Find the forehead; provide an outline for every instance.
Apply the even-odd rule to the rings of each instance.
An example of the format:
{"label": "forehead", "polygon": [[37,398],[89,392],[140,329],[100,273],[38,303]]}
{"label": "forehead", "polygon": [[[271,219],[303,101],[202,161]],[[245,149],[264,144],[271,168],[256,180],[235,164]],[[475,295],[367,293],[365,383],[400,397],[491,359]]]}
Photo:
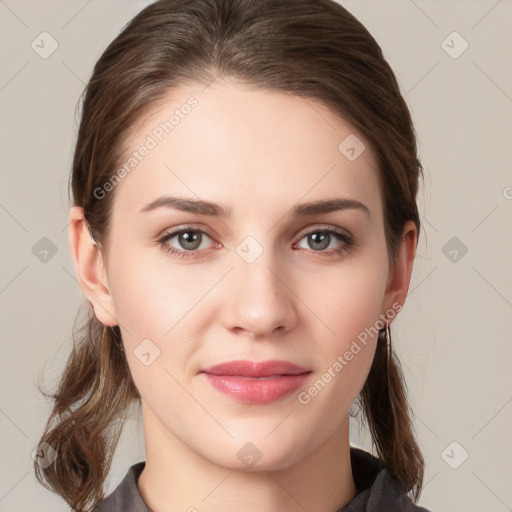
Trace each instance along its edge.
{"label": "forehead", "polygon": [[370,209],[380,212],[381,204],[376,162],[372,149],[358,131],[319,101],[218,80],[209,86],[191,84],[173,89],[150,110],[133,128],[127,143],[125,159],[120,164],[126,171],[116,187],[115,196],[116,209],[125,213],[139,211],[146,204],[165,193],[216,201],[236,211],[236,204],[240,208],[292,207],[296,202],[341,195],[365,202]]}

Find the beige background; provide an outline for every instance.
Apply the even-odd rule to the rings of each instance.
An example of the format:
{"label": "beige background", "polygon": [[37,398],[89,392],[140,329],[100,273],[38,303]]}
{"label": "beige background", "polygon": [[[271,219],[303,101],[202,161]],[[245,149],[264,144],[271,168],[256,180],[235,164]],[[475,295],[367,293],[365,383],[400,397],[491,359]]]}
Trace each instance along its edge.
{"label": "beige background", "polygon": [[[512,510],[512,371],[512,273],[511,267],[512,171],[512,2],[491,0],[456,1],[426,0],[368,1],[347,0],[341,2],[363,22],[378,41],[398,77],[416,124],[426,179],[419,196],[424,224],[408,300],[393,328],[393,341],[405,367],[419,440],[428,464],[421,504],[435,511],[496,512]],[[67,240],[67,183],[76,133],[75,106],[98,56],[124,25],[149,1],[0,0],[0,71],[1,167],[0,216],[2,244],[0,275],[1,346],[0,455],[0,512],[18,512],[30,510],[61,512],[69,509],[64,502],[35,483],[31,457],[51,407],[37,394],[36,383],[41,375],[48,386],[55,384],[68,354],[72,322],[83,296],[76,282]],[[135,414],[126,425],[107,484],[111,492],[132,464],[145,458],[141,423]],[[49,36],[38,36],[46,30],[59,46],[45,59],[30,46],[44,37],[46,51],[52,48]],[[368,447],[368,436],[352,429],[352,443]],[[35,255],[42,246],[55,246],[45,262]]]}

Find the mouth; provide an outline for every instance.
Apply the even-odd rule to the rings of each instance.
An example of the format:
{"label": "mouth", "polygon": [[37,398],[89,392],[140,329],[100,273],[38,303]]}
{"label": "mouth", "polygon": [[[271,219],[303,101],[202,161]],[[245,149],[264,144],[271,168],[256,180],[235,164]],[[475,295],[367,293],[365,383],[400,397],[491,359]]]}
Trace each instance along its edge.
{"label": "mouth", "polygon": [[224,363],[205,369],[200,372],[213,388],[244,404],[267,404],[284,398],[303,385],[312,371],[290,362],[273,360],[264,362],[236,361]]}

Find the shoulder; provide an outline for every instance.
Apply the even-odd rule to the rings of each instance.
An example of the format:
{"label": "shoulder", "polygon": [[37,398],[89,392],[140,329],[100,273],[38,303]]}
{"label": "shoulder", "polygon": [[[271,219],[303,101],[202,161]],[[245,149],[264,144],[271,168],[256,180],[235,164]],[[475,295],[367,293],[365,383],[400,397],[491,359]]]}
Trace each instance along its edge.
{"label": "shoulder", "polygon": [[152,512],[142,499],[137,486],[137,480],[145,466],[145,461],[141,461],[131,466],[123,479],[111,494],[97,503],[91,512]]}
{"label": "shoulder", "polygon": [[338,512],[430,512],[430,511],[413,503],[411,499],[403,492],[396,478],[390,473],[381,460],[367,452],[357,448],[351,447],[351,462],[354,481],[358,490],[358,494]]}
{"label": "shoulder", "polygon": [[404,493],[400,487],[398,482],[392,474],[385,468],[380,471],[371,487],[368,491],[368,505],[364,512],[382,512],[386,511],[401,512],[431,512],[413,503],[409,496]]}

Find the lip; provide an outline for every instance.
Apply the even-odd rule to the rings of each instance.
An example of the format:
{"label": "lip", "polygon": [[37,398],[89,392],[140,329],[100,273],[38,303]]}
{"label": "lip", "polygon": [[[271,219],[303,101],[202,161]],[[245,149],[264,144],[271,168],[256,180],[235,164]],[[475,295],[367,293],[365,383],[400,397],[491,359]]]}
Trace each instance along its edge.
{"label": "lip", "polygon": [[282,360],[270,360],[259,362],[254,362],[246,360],[236,360],[215,365],[200,371],[202,372],[214,375],[224,375],[250,377],[266,377],[284,375],[296,375],[311,371],[307,369],[290,362]]}
{"label": "lip", "polygon": [[201,371],[207,381],[217,390],[240,402],[247,404],[264,404],[273,402],[287,396],[304,384],[312,371],[286,361],[270,360],[265,362],[233,361],[224,363],[207,368]]}

